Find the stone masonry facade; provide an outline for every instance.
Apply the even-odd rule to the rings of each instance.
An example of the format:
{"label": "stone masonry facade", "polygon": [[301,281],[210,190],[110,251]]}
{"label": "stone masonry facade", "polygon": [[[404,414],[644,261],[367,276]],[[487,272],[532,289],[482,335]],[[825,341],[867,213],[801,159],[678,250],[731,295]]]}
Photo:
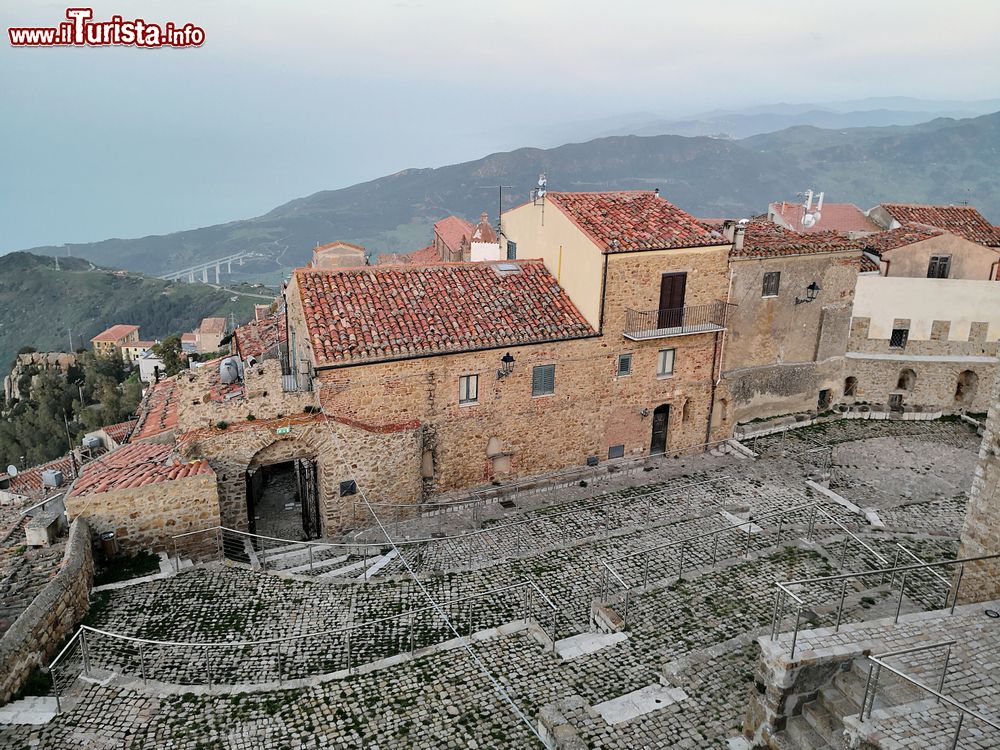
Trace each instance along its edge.
{"label": "stone masonry facade", "polygon": [[9,701],[36,667],[46,665],[75,626],[87,614],[94,571],[91,531],[85,519],[77,519],[71,526],[62,565],[57,573],[0,639],[0,704]]}
{"label": "stone masonry facade", "polygon": [[[961,538],[959,557],[972,557],[1000,552],[1000,378],[996,378],[992,388],[990,407],[968,503],[966,516]],[[1000,577],[997,573],[1000,566],[996,560],[986,563],[969,565],[964,574],[961,591],[962,599],[970,602],[1000,599]]]}

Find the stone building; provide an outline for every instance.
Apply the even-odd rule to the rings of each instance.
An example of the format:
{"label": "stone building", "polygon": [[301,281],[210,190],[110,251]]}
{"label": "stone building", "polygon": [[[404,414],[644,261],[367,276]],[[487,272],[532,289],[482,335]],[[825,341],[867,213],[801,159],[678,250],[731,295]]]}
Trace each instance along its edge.
{"label": "stone building", "polygon": [[195,341],[197,353],[209,353],[219,351],[222,347],[221,342],[227,332],[228,323],[225,317],[208,317],[203,319],[195,332]]}
{"label": "stone building", "polygon": [[724,381],[732,399],[733,415],[736,422],[806,411],[824,411],[844,396],[844,367],[856,281],[864,260],[861,243],[831,230],[800,235],[771,222],[758,220],[745,223],[725,222],[721,228],[725,237],[733,242],[729,258],[731,281],[729,300],[733,306],[725,342]]}
{"label": "stone building", "polygon": [[134,325],[118,324],[107,329],[91,339],[92,348],[95,353],[105,356],[122,356],[122,349],[132,343],[139,341],[139,327]]}
{"label": "stone building", "polygon": [[436,258],[441,261],[452,262],[469,261],[471,257],[471,238],[473,231],[473,225],[460,217],[452,215],[436,222],[434,226],[434,235],[431,247],[433,247]]}
{"label": "stone building", "polygon": [[120,549],[127,553],[149,550],[172,552],[172,536],[220,524],[216,475],[206,460],[183,461],[171,445],[147,443],[127,444],[86,465],[65,499],[67,517],[71,520],[79,516],[84,516],[95,533],[114,532]]}
{"label": "stone building", "polygon": [[845,376],[853,385],[854,398],[898,410],[913,408],[937,410],[984,412],[989,404],[988,384],[994,381],[997,371],[997,342],[1000,337],[1000,286],[995,282],[1000,255],[1000,232],[970,206],[930,206],[882,204],[869,212],[887,230],[864,239],[866,249],[879,258],[880,273],[858,278]]}
{"label": "stone building", "polygon": [[396,437],[395,460],[383,462],[397,477],[418,479],[415,496],[396,495],[397,502],[413,502],[436,493],[618,457],[691,449],[728,432],[725,414],[714,410],[722,336],[725,329],[728,241],[651,192],[555,195],[504,214],[504,240],[517,246],[518,261],[379,267],[332,272],[296,270],[287,291],[292,360],[308,363],[323,410],[336,423]]}
{"label": "stone building", "polygon": [[310,267],[321,269],[332,269],[366,265],[366,251],[364,247],[343,241],[337,241],[314,248]]}

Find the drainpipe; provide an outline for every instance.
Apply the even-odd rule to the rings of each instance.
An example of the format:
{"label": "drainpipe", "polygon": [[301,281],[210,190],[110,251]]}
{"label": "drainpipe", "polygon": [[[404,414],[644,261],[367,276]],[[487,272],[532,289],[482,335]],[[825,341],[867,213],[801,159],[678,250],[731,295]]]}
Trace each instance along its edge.
{"label": "drainpipe", "polygon": [[607,280],[608,260],[608,253],[604,253],[604,262],[602,282],[599,321],[599,329],[598,333],[603,335],[603,329],[605,310],[605,300]]}
{"label": "drainpipe", "polygon": [[717,331],[714,336],[713,355],[713,368],[711,382],[709,412],[706,427],[705,445],[711,442],[711,436],[712,422],[714,415],[714,409],[717,387],[717,383],[715,375],[716,358],[718,354],[719,344],[719,334]]}

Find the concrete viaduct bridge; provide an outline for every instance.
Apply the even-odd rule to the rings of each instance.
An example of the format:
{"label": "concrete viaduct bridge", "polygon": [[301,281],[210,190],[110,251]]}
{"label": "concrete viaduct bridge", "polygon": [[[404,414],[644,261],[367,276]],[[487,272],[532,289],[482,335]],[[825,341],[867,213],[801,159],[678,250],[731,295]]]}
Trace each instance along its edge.
{"label": "concrete viaduct bridge", "polygon": [[226,273],[232,273],[232,265],[235,261],[242,266],[245,259],[252,257],[252,253],[248,251],[242,251],[225,257],[219,258],[160,276],[163,280],[177,281],[186,280],[192,283],[196,281],[196,276],[200,274],[202,283],[209,283],[209,272],[214,269],[215,283],[219,285],[222,266],[226,266]]}

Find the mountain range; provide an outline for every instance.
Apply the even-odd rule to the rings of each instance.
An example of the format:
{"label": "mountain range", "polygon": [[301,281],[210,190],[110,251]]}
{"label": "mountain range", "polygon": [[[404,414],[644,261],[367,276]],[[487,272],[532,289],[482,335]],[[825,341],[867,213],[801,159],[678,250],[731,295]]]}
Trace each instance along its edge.
{"label": "mountain range", "polygon": [[503,192],[504,210],[526,200],[541,171],[547,173],[549,190],[660,189],[662,196],[698,216],[746,216],[764,211],[770,201],[788,199],[807,189],[825,192],[827,201],[852,202],[866,208],[881,201],[975,204],[991,221],[1000,222],[1000,112],[971,118],[937,118],[921,124],[830,129],[802,125],[742,138],[670,135],[616,135],[547,149],[523,148],[441,168],[407,169],[375,180],[290,201],[259,217],[164,235],[33,249],[38,254],[84,256],[99,264],[159,274],[241,250],[253,251],[256,258],[237,271],[237,277],[273,282],[308,259],[312,246],[337,239],[363,244],[375,253],[409,251],[430,243],[433,221],[452,213],[473,218],[486,209],[495,221],[498,204],[498,185],[512,186]]}

